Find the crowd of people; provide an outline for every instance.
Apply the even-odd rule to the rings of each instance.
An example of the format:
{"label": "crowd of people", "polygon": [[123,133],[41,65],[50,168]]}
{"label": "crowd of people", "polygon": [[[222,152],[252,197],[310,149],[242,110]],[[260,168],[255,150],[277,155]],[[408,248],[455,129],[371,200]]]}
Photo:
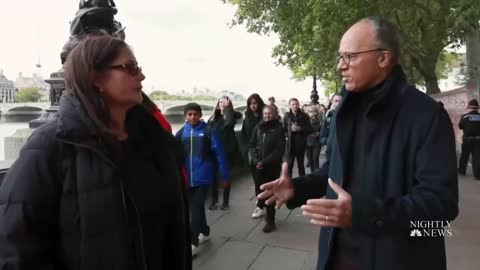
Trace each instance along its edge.
{"label": "crowd of people", "polygon": [[[198,246],[210,238],[211,233],[206,216],[206,201],[211,212],[218,208],[220,186],[224,190],[220,211],[230,210],[231,168],[239,162],[239,146],[235,136],[234,127],[242,115],[233,109],[232,100],[226,96],[219,99],[212,116],[204,123],[200,104],[190,103],[184,107],[185,125],[172,136],[172,128],[155,104],[142,93],[142,82],[145,78],[130,47],[121,39],[104,34],[88,36],[71,49],[64,66],[67,89],[60,102],[58,118],[43,125],[35,131],[6,175],[0,190],[0,269],[192,269],[192,256],[198,252]],[[302,107],[296,97],[289,100],[290,109],[281,119],[273,96],[266,105],[258,94],[249,95],[240,136],[247,147],[243,154],[250,170],[257,198],[251,218],[265,217],[264,233],[275,231],[275,210],[285,203],[289,209],[301,207],[303,215],[321,228],[317,269],[337,270],[348,269],[446,269],[444,238],[409,238],[412,221],[452,221],[458,214],[458,185],[454,134],[451,122],[444,108],[409,84],[399,63],[400,43],[395,27],[383,18],[369,17],[354,24],[340,40],[338,64],[344,87],[330,99],[330,106],[314,105]],[[478,112],[465,115],[460,127],[468,131],[468,121],[479,123]],[[473,133],[464,138],[466,152],[470,144],[478,135]],[[326,162],[319,164],[319,155],[326,144]],[[462,157],[460,173],[465,173],[466,154]],[[299,177],[291,178],[296,160]],[[311,173],[305,173],[305,154]],[[470,105],[478,109],[478,102]]]}
{"label": "crowd of people", "polygon": [[[304,156],[308,151],[309,165],[312,172],[319,168],[320,149],[325,143],[320,141],[322,126],[327,127],[333,113],[339,103],[340,95],[333,95],[327,112],[324,105],[314,104],[300,108],[298,99],[292,98],[289,102],[290,110],[281,121],[274,97],[269,97],[269,105],[265,104],[259,94],[255,93],[248,97],[246,110],[243,115],[239,112],[234,110],[232,101],[228,96],[224,96],[219,99],[211,117],[205,122],[201,120],[202,114],[201,106],[196,103],[188,103],[184,109],[185,125],[174,135],[182,145],[184,150],[186,175],[190,197],[192,233],[192,253],[196,255],[199,245],[210,238],[210,229],[206,222],[205,205],[208,201],[208,209],[212,211],[218,208],[219,187],[223,187],[223,200],[220,209],[225,211],[231,207],[229,202],[231,183],[230,168],[246,163],[249,168],[255,188],[255,195],[260,194],[260,186],[279,177],[282,162],[288,160],[292,168],[295,157],[301,175],[305,174]],[[268,234],[276,229],[275,220],[275,207],[270,205],[265,205],[265,200],[258,199],[251,218],[260,218],[265,216],[265,224],[263,231]],[[239,146],[234,129],[238,120],[244,118],[240,138],[246,146],[243,155],[245,163],[239,161]],[[324,136],[328,136],[327,131],[323,131]]]}

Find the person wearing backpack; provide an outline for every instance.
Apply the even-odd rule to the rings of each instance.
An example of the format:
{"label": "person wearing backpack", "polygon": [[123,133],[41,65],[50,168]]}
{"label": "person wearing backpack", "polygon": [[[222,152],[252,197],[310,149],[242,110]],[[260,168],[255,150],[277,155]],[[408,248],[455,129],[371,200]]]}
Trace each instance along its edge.
{"label": "person wearing backpack", "polygon": [[184,114],[186,121],[185,125],[177,132],[175,136],[184,146],[185,164],[189,194],[191,214],[192,255],[198,254],[198,245],[210,239],[210,228],[207,224],[205,209],[205,201],[209,188],[214,182],[218,168],[222,181],[225,186],[229,185],[230,173],[230,168],[224,150],[222,143],[215,131],[209,127],[201,120],[202,112],[200,105],[196,103],[188,103],[184,109]]}

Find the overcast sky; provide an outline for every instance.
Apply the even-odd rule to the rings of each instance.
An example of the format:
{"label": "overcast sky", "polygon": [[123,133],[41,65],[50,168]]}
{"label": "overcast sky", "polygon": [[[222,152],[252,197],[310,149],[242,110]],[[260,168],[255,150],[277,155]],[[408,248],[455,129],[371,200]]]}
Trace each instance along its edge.
{"label": "overcast sky", "polygon": [[[308,100],[312,86],[312,79],[299,82],[292,79],[288,68],[275,65],[271,54],[273,46],[277,43],[277,38],[273,36],[269,37],[248,33],[243,26],[229,27],[228,23],[232,20],[235,8],[218,0],[116,0],[118,12],[115,18],[126,27],[126,40],[133,48],[137,58],[147,78],[144,82],[144,89],[148,92],[154,89],[171,91],[190,90],[195,87],[202,89],[207,87],[214,91],[229,90],[244,94],[245,97],[256,91],[265,98],[272,95],[287,99],[294,96],[302,100]],[[40,59],[42,76],[46,77],[61,67],[59,54],[69,34],[69,24],[78,8],[79,0],[20,0],[14,1],[0,0],[0,68],[10,80],[15,80],[19,71],[29,76],[36,70],[35,65]]]}

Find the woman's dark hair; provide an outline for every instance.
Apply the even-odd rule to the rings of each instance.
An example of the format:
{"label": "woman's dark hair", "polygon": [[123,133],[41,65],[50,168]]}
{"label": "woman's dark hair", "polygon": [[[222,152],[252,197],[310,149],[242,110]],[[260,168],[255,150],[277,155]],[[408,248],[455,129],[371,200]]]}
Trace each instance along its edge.
{"label": "woman's dark hair", "polygon": [[230,104],[229,108],[233,110],[234,110],[232,101],[231,100],[228,96],[223,96],[218,100],[216,105],[215,108],[214,112],[211,118],[212,121],[215,122],[219,120],[222,117],[220,107],[219,109],[219,104],[221,99],[225,99],[230,100]]}
{"label": "woman's dark hair", "polygon": [[260,113],[262,112],[265,105],[264,101],[262,99],[257,93],[252,93],[247,99],[247,105],[246,112],[250,113],[254,113],[253,112],[250,108],[250,106],[253,100],[255,100],[258,104],[258,112]]}
{"label": "woman's dark hair", "polygon": [[110,111],[101,93],[101,90],[96,87],[94,83],[94,78],[101,75],[106,72],[108,66],[112,64],[119,55],[122,50],[129,47],[123,40],[104,34],[98,34],[87,37],[76,45],[68,54],[64,67],[64,73],[66,85],[66,94],[76,95],[88,116],[93,122],[100,134],[107,144],[112,145],[116,144],[118,132],[110,128],[111,117]]}

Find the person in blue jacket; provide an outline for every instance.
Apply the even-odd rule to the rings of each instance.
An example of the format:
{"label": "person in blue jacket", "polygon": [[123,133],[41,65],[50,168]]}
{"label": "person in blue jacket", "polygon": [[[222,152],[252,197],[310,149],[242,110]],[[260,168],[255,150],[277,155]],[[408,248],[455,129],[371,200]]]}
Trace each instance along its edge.
{"label": "person in blue jacket", "polygon": [[209,187],[214,182],[217,168],[220,172],[221,179],[224,185],[228,185],[230,177],[230,170],[223,146],[220,139],[214,130],[207,126],[207,124],[201,120],[202,112],[200,105],[196,103],[188,103],[184,109],[184,114],[186,121],[185,125],[176,133],[176,137],[184,145],[185,165],[190,202],[191,214],[192,256],[198,254],[198,245],[210,239],[210,229],[207,223],[205,211],[205,201]]}

